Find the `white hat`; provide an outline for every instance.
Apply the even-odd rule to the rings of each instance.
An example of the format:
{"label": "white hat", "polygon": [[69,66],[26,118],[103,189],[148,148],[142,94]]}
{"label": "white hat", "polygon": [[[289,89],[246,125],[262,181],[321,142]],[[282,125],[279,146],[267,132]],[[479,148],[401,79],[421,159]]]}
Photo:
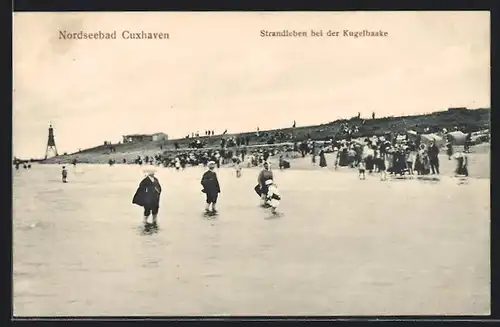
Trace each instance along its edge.
{"label": "white hat", "polygon": [[144,170],[144,173],[148,175],[154,175],[156,172],[156,170],[152,168],[148,168]]}
{"label": "white hat", "polygon": [[265,185],[269,185],[273,184],[273,180],[270,179],[265,181]]}

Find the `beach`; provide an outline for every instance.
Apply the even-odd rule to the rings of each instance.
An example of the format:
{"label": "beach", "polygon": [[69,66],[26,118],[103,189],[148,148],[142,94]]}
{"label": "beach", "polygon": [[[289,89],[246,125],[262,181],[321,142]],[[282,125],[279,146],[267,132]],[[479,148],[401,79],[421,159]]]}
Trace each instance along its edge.
{"label": "beach", "polygon": [[132,197],[143,174],[139,165],[86,165],[69,166],[68,184],[60,183],[60,165],[34,165],[32,170],[13,171],[13,248],[14,316],[203,315],[481,315],[490,313],[490,238],[489,153],[471,154],[471,177],[463,184],[452,177],[452,161],[442,160],[442,174],[440,182],[393,179],[380,183],[378,176],[369,176],[363,181],[358,180],[355,169],[326,167],[300,168],[301,162],[310,162],[310,158],[296,159],[296,169],[281,171],[273,169],[282,195],[279,217],[273,217],[268,210],[259,207],[259,200],[253,190],[259,169],[246,167],[238,180],[230,167],[217,170],[222,191],[219,200],[219,215],[213,219],[203,217],[204,198],[200,183],[203,167],[190,167],[182,171],[159,167],[156,174],[163,187],[157,233],[145,232],[142,226],[142,209],[132,204]]}

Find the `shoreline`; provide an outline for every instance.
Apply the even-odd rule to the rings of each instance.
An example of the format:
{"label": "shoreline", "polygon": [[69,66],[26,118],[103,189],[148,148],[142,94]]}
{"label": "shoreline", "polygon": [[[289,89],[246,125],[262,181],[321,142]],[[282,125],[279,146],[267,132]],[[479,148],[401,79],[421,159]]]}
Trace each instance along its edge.
{"label": "shoreline", "polygon": [[[287,159],[290,163],[291,167],[282,171],[290,171],[312,171],[344,174],[349,173],[357,175],[357,168],[350,168],[346,166],[335,169],[334,164],[336,153],[326,153],[327,167],[319,167],[319,159],[317,156],[317,162],[313,166],[311,156]],[[485,145],[472,150],[469,154],[470,162],[470,174],[469,178],[490,179],[490,147]],[[449,160],[446,154],[440,152],[440,177],[451,176],[452,178],[455,167],[455,160]],[[76,166],[85,165],[104,165],[108,166],[109,155],[98,155],[99,158],[94,154],[90,160],[80,159]],[[149,167],[154,167],[155,169],[176,171],[174,167],[165,167],[162,165],[145,164],[141,165],[130,162],[125,163],[117,162],[112,166],[125,166],[134,167],[140,170]],[[65,165],[72,166],[71,160],[74,158],[64,158],[64,160],[56,160],[56,158],[52,158],[44,162],[38,162],[42,165]],[[277,171],[281,171],[278,166],[278,156],[271,156],[268,161],[271,163],[272,170]],[[249,167],[246,161],[240,165],[243,171],[252,170],[259,171],[263,166]],[[233,169],[233,163],[221,164],[220,169]],[[187,165],[185,169],[202,169],[206,168],[201,164],[196,166]],[[411,176],[416,180],[418,175]],[[407,174],[405,179],[410,179]],[[137,154],[131,154],[135,158]],[[374,172],[373,176],[378,174]]]}

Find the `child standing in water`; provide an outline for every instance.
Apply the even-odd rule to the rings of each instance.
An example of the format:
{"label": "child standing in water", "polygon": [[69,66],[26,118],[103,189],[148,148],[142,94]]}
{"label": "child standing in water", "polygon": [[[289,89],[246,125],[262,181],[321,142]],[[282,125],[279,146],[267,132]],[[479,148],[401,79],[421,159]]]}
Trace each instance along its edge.
{"label": "child standing in water", "polygon": [[460,151],[460,152],[455,153],[454,157],[456,161],[455,177],[456,176],[461,176],[468,177],[468,160],[467,156],[464,152]]}
{"label": "child standing in water", "polygon": [[[204,173],[202,177],[201,184],[203,188],[202,192],[206,194],[206,203],[205,212],[208,214],[217,214],[216,206],[218,195],[220,192],[220,188],[216,173],[214,171],[216,164],[214,161],[209,161],[208,166],[209,170]],[[212,206],[212,210],[210,212],[210,206]]]}
{"label": "child standing in water", "polygon": [[147,225],[148,223],[148,218],[152,213],[152,225],[156,227],[157,225],[157,218],[159,210],[160,196],[162,189],[158,179],[155,176],[155,169],[148,169],[144,172],[148,175],[141,181],[137,190],[133,198],[132,203],[140,206],[144,208],[144,224]]}
{"label": "child standing in water", "polygon": [[62,177],[62,181],[63,183],[67,183],[67,176],[68,172],[65,166],[62,167],[62,173],[61,171]]}
{"label": "child standing in water", "polygon": [[273,180],[269,179],[265,183],[268,188],[267,190],[266,199],[268,203],[271,207],[271,211],[274,215],[278,212],[276,211],[279,206],[279,205],[281,198],[279,191],[276,185],[277,184],[274,184]]}

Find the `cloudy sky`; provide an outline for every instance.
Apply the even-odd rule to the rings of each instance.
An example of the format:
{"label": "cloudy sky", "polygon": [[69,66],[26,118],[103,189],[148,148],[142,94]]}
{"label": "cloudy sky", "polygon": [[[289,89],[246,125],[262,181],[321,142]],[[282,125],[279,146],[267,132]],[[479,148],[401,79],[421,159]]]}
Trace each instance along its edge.
{"label": "cloudy sky", "polygon": [[[44,155],[49,121],[54,125],[59,153],[100,144],[106,140],[118,142],[123,134],[163,132],[174,138],[210,128],[220,132],[227,128],[231,132],[287,127],[296,119],[298,125],[317,124],[355,115],[369,116],[373,110],[380,116],[421,113],[435,111],[455,106],[474,108],[490,107],[490,18],[488,12],[369,12],[319,13],[15,13],[14,30],[13,155],[21,157],[38,157]],[[123,30],[169,33],[170,40],[58,40],[60,29],[72,32],[117,31],[118,37]],[[323,38],[262,38],[259,31],[264,29],[272,31],[287,29],[300,31],[323,30]],[[326,37],[327,30],[344,30],[387,30],[388,38],[371,38]]]}

